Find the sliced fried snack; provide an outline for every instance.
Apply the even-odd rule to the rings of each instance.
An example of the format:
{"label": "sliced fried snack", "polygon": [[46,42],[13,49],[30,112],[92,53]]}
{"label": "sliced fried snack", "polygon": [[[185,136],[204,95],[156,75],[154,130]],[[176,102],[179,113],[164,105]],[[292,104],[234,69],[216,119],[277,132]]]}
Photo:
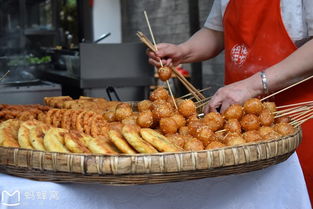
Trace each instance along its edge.
{"label": "sliced fried snack", "polygon": [[66,110],[62,109],[57,110],[56,112],[53,116],[52,123],[54,127],[62,128],[61,127],[61,123],[63,115]]}
{"label": "sliced fried snack", "polygon": [[95,154],[119,154],[111,148],[105,140],[100,137],[102,136],[95,138],[85,134],[82,134],[83,138],[82,138],[90,151]]}
{"label": "sliced fried snack", "polygon": [[76,111],[72,114],[71,123],[71,127],[73,130],[77,130],[76,124],[78,117],[78,115],[82,113],[84,111],[78,110],[74,110]]}
{"label": "sliced fried snack", "polygon": [[124,137],[123,137],[121,133],[115,130],[110,130],[108,134],[111,140],[117,148],[123,152],[123,153],[130,154],[135,154],[136,152],[128,143]]}
{"label": "sliced fried snack", "polygon": [[46,124],[51,125],[53,124],[53,114],[55,114],[58,109],[51,109],[47,112],[46,119]]}
{"label": "sliced fried snack", "polygon": [[74,153],[91,153],[87,147],[83,139],[83,137],[79,132],[75,131],[70,131],[67,133],[65,133],[64,138],[65,145],[67,149]]}
{"label": "sliced fried snack", "polygon": [[58,128],[50,128],[44,137],[44,145],[47,151],[54,152],[62,152],[67,153],[71,152],[66,148],[64,141],[64,135],[69,132],[68,131],[64,129]]}
{"label": "sliced fried snack", "polygon": [[35,126],[30,128],[29,131],[29,135],[31,144],[34,149],[44,151],[46,150],[43,142],[44,138],[44,137],[46,133],[49,129],[50,127],[47,125],[38,121],[36,125]]}
{"label": "sliced fried snack", "polygon": [[99,126],[100,121],[103,121],[101,120],[105,121],[101,118],[103,117],[97,115],[95,116],[91,119],[91,128],[90,132],[91,136],[96,137],[101,133],[101,128]]}
{"label": "sliced fried snack", "polygon": [[0,145],[1,145],[5,147],[20,147],[17,140],[18,138],[18,130],[20,126],[20,121],[12,119],[8,119],[10,120],[5,121],[0,124]]}
{"label": "sliced fried snack", "polygon": [[63,128],[69,130],[71,127],[71,117],[74,111],[75,110],[67,110],[63,113],[61,123],[61,128]]}
{"label": "sliced fried snack", "polygon": [[91,123],[92,117],[96,115],[97,114],[91,111],[89,111],[84,115],[83,122],[83,127],[84,133],[88,134],[89,135],[90,135],[91,129]]}
{"label": "sliced fried snack", "polygon": [[22,123],[18,131],[18,142],[21,147],[22,148],[33,149],[33,146],[31,145],[30,134],[30,130],[29,132],[30,126],[35,126],[35,124],[31,121],[26,121]]}
{"label": "sliced fried snack", "polygon": [[144,140],[145,140],[151,144],[159,150],[159,151],[164,152],[175,152],[182,151],[182,149],[169,141],[166,137],[159,133],[151,129],[147,128],[142,128],[144,129],[141,129],[140,133]]}
{"label": "sliced fried snack", "polygon": [[150,144],[144,140],[140,137],[137,131],[133,126],[129,125],[125,125],[122,129],[122,133],[124,137],[125,137],[127,141],[134,149],[140,153],[157,153],[158,151]]}

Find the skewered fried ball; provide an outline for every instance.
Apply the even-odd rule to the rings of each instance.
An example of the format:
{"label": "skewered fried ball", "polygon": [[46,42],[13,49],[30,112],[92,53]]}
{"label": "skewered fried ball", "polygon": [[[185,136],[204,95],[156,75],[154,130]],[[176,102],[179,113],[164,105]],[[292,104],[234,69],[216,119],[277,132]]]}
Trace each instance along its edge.
{"label": "skewered fried ball", "polygon": [[181,135],[177,133],[173,134],[167,134],[166,137],[169,141],[178,146],[182,148],[184,147],[185,141],[184,137]]}
{"label": "skewered fried ball", "polygon": [[232,105],[226,109],[224,113],[223,114],[226,119],[238,119],[238,120],[242,117],[243,113],[243,107],[240,105],[238,104],[234,104]]}
{"label": "skewered fried ball", "polygon": [[226,123],[224,127],[227,131],[233,133],[231,132],[241,133],[241,127],[240,122],[236,119],[229,119]]}
{"label": "skewered fried ball", "polygon": [[131,106],[129,104],[125,103],[120,103],[122,104],[117,105],[115,112],[115,116],[116,120],[121,121],[126,118],[132,115],[133,112]]}
{"label": "skewered fried ball", "polygon": [[189,131],[188,126],[184,126],[179,128],[179,134],[181,135],[185,135],[183,136],[189,135]]}
{"label": "skewered fried ball", "polygon": [[195,137],[197,134],[197,132],[198,128],[202,126],[204,124],[199,120],[195,120],[197,121],[193,121],[188,124],[188,126],[189,134],[190,134]]}
{"label": "skewered fried ball", "polygon": [[226,146],[226,145],[220,142],[216,141],[213,141],[209,143],[205,148],[206,150],[213,149],[221,148]]}
{"label": "skewered fried ball", "polygon": [[149,98],[150,98],[151,101],[161,100],[165,100],[165,101],[169,98],[169,94],[167,90],[162,87],[158,87],[158,88],[154,90],[151,94]]}
{"label": "skewered fried ball", "polygon": [[149,100],[142,100],[144,101],[140,101],[137,105],[138,111],[141,112],[146,110],[150,110],[152,105],[152,102]]}
{"label": "skewered fried ball", "polygon": [[270,110],[270,112],[274,113],[275,111],[276,113],[276,104],[273,102],[263,102],[263,104],[264,108]]}
{"label": "skewered fried ball", "polygon": [[172,69],[169,67],[165,66],[163,67],[162,67],[158,69],[158,73],[160,80],[165,81],[166,81],[171,78],[172,73]]}
{"label": "skewered fried ball", "polygon": [[267,126],[271,126],[273,124],[274,120],[274,116],[270,110],[268,109],[263,109],[260,114],[259,117],[259,119],[262,125]]}
{"label": "skewered fried ball", "polygon": [[224,120],[222,116],[219,113],[215,112],[211,112],[207,114],[206,114],[203,119],[203,121],[212,131],[216,131],[222,128],[224,124]]}
{"label": "skewered fried ball", "polygon": [[237,133],[228,133],[228,134],[225,138],[225,142],[226,142],[228,146],[233,146],[242,144],[246,143],[246,142],[242,136],[241,134]]}
{"label": "skewered fried ball", "polygon": [[152,105],[152,110],[153,117],[155,121],[158,121],[162,118],[169,117],[173,114],[173,109],[171,105],[167,102],[163,100],[156,100],[158,101],[154,101]]}
{"label": "skewered fried ball", "polygon": [[153,115],[151,111],[149,110],[144,111],[140,112],[137,119],[137,123],[140,127],[144,128],[148,128],[152,126],[153,122]]}
{"label": "skewered fried ball", "polygon": [[200,125],[196,131],[197,132],[195,137],[200,140],[201,140],[204,146],[206,147],[212,139],[214,136],[214,132],[210,129],[211,128],[205,125],[202,125],[201,127]]}
{"label": "skewered fried ball", "polygon": [[177,132],[177,125],[175,121],[171,118],[161,118],[160,123],[160,127],[161,131],[165,134],[173,134]]}
{"label": "skewered fried ball", "polygon": [[225,131],[217,131],[219,132],[215,132],[214,136],[216,141],[219,141],[223,143],[224,139],[225,139],[226,133]]}
{"label": "skewered fried ball", "polygon": [[184,146],[184,150],[189,151],[200,151],[204,149],[203,143],[199,140],[195,138],[191,138],[187,140],[186,139]]}
{"label": "skewered fried ball", "polygon": [[291,121],[289,117],[287,116],[283,116],[281,117],[275,118],[275,123],[289,123]]}
{"label": "skewered fried ball", "polygon": [[256,115],[252,114],[247,114],[243,116],[240,122],[242,128],[246,131],[255,130],[259,129],[260,125],[260,123],[259,119]]}
{"label": "skewered fried ball", "polygon": [[199,117],[198,119],[197,114],[195,114],[191,115],[189,118],[188,116],[187,123],[188,124],[191,122],[195,121],[199,121]]}
{"label": "skewered fried ball", "polygon": [[266,135],[272,132],[275,132],[273,128],[271,127],[265,126],[263,126],[259,128],[259,134],[262,135],[260,136],[264,138]]}
{"label": "skewered fried ball", "polygon": [[263,140],[271,140],[278,139],[282,137],[283,136],[275,131],[271,131],[273,132],[270,132],[264,136],[263,135]]}
{"label": "skewered fried ball", "polygon": [[185,126],[186,122],[186,119],[181,115],[182,114],[176,113],[169,118],[172,118],[176,123],[178,128],[183,127],[181,126]]}
{"label": "skewered fried ball", "polygon": [[280,134],[284,136],[290,135],[294,133],[295,133],[295,128],[291,125],[288,123],[279,123],[274,125],[274,130]]}
{"label": "skewered fried ball", "polygon": [[263,108],[263,104],[262,103],[259,99],[255,98],[251,98],[247,100],[244,104],[244,111],[249,114],[254,114],[259,115],[261,112]]}
{"label": "skewered fried ball", "polygon": [[246,141],[246,142],[250,143],[248,142],[254,142],[261,141],[262,139],[262,137],[257,130],[251,130],[253,131],[248,131],[243,133],[243,137]]}
{"label": "skewered fried ball", "polygon": [[196,113],[196,107],[193,101],[189,99],[185,99],[187,100],[184,100],[178,104],[178,109],[179,113],[183,115],[184,117],[188,117],[191,116]]}

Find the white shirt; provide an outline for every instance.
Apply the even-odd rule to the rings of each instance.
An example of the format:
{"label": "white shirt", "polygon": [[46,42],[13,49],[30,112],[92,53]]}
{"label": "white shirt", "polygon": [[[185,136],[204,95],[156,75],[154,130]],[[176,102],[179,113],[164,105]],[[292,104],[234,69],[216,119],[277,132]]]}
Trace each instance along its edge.
{"label": "white shirt", "polygon": [[[303,42],[313,35],[313,0],[281,0],[281,13],[283,22],[288,33],[292,40],[299,46]],[[204,25],[204,27],[219,31],[223,31],[223,25],[222,20],[226,7],[230,0],[214,0],[213,6],[211,11]]]}

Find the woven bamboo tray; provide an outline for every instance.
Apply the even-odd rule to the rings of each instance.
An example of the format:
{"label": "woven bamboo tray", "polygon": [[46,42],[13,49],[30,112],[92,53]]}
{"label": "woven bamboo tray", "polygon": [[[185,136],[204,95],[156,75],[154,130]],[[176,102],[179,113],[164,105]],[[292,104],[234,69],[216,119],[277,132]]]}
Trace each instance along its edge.
{"label": "woven bamboo tray", "polygon": [[166,153],[153,154],[149,155],[144,154],[130,155],[118,155],[114,156],[104,155],[75,154],[55,153],[24,149],[0,147],[0,172],[12,175],[41,181],[64,182],[95,183],[100,183],[114,185],[124,185],[147,184],[182,181],[187,180],[236,174],[262,169],[286,160],[295,150],[301,142],[302,136],[300,127],[295,134],[276,140],[247,144],[239,146],[194,152]]}

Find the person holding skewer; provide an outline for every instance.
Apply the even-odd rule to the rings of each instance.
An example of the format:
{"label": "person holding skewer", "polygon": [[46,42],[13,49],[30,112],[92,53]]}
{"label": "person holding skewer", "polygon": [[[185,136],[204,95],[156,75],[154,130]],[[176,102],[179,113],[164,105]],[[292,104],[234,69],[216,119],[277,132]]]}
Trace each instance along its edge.
{"label": "person holding skewer", "polygon": [[[313,42],[311,38],[313,34],[313,0],[308,0],[215,0],[211,11],[202,29],[197,32],[187,41],[178,45],[163,43],[157,45],[158,51],[154,52],[148,49],[149,62],[159,68],[161,59],[163,65],[177,65],[183,63],[197,62],[213,58],[225,49],[225,85],[216,92],[206,107],[205,112],[220,110],[222,112],[232,104],[237,103],[241,104],[249,98],[261,96],[280,90],[313,74]],[[313,151],[313,136],[311,132],[313,125],[313,119],[303,124],[303,141],[297,151],[302,167],[312,202],[313,202]],[[307,81],[276,95],[274,99],[277,104],[282,105],[313,100],[313,79]]]}

